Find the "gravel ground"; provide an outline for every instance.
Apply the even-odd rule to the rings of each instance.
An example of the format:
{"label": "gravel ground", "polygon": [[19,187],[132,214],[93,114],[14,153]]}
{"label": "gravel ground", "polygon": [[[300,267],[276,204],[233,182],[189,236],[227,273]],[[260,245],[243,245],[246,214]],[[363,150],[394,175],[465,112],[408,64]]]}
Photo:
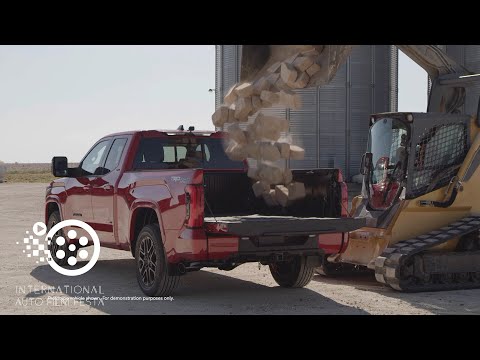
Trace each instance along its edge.
{"label": "gravel ground", "polygon": [[[150,301],[145,300],[136,282],[134,261],[128,252],[102,248],[100,259],[93,269],[86,274],[78,277],[67,277],[57,273],[47,265],[39,265],[31,258],[27,258],[22,252],[23,247],[16,244],[36,221],[43,221],[43,200],[46,184],[0,184],[0,229],[3,236],[0,242],[1,265],[0,276],[0,314],[356,314],[480,314],[480,290],[470,290],[435,293],[405,294],[394,292],[375,282],[373,275],[329,279],[317,275],[305,289],[283,289],[278,287],[270,275],[267,267],[262,266],[259,271],[257,263],[244,265],[230,272],[209,269],[189,274],[183,278],[182,285],[173,298]],[[88,296],[95,299],[78,299]],[[120,297],[130,297],[134,299],[126,300]]]}

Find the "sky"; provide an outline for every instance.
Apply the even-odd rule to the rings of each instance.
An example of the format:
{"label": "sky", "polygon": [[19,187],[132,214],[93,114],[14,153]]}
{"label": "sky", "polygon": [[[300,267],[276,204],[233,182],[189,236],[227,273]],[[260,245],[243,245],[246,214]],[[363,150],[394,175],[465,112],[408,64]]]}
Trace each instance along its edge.
{"label": "sky", "polygon": [[[213,129],[210,116],[214,110],[214,93],[207,91],[215,87],[215,45],[143,46],[10,46],[1,45],[0,53],[0,161],[21,163],[50,162],[52,156],[67,156],[70,162],[78,162],[95,142],[105,135],[119,131],[146,129],[175,129],[181,124],[207,130]],[[399,111],[425,111],[427,98],[427,78],[425,72],[400,52],[399,63]]]}

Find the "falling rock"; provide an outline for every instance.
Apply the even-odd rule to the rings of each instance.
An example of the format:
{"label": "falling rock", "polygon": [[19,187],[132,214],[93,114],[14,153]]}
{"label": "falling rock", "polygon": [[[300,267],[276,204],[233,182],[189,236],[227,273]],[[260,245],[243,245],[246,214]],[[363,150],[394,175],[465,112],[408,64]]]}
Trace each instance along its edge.
{"label": "falling rock", "polygon": [[281,185],[277,185],[276,187],[275,185],[275,198],[276,200],[282,207],[286,207],[288,203],[289,199],[289,191],[286,186]]}
{"label": "falling rock", "polygon": [[298,89],[302,89],[306,87],[308,84],[310,80],[310,78],[306,72],[302,72],[304,73],[301,73],[297,80],[294,84],[294,88]]}
{"label": "falling rock", "polygon": [[212,116],[212,121],[215,127],[223,127],[224,124],[235,120],[234,115],[234,111],[228,107],[224,105],[222,105],[216,110]]}
{"label": "falling rock", "polygon": [[285,169],[283,175],[283,183],[286,187],[288,185],[292,182],[293,178],[293,175],[291,170],[289,169]]}
{"label": "falling rock", "polygon": [[266,91],[270,90],[270,89],[272,85],[270,81],[269,82],[269,77],[263,76],[254,83],[253,88],[253,94],[259,96],[262,92],[263,91],[268,90]]}
{"label": "falling rock", "polygon": [[247,144],[253,143],[256,140],[253,138],[253,134],[249,132],[247,127],[247,130],[245,130],[243,131],[246,141]]}
{"label": "falling rock", "polygon": [[301,106],[301,100],[299,95],[294,93],[294,92],[287,90],[282,90],[279,94],[279,104],[280,104],[288,108],[295,109],[299,109]]}
{"label": "falling rock", "polygon": [[279,102],[279,95],[280,94],[269,91],[263,90],[260,96],[260,100],[268,102],[272,104],[275,104]]}
{"label": "falling rock", "polygon": [[266,204],[271,207],[277,206],[279,205],[276,199],[275,194],[275,190],[272,189],[264,193],[263,194],[262,196]]}
{"label": "falling rock", "polygon": [[321,67],[319,64],[315,63],[309,67],[306,71],[307,75],[311,77],[313,76],[320,71]]}
{"label": "falling rock", "polygon": [[256,126],[257,128],[255,121],[254,122],[247,125],[247,129],[246,132],[248,133],[247,140],[248,138],[248,143],[250,143],[256,140],[258,140],[257,135],[257,131]]}
{"label": "falling rock", "polygon": [[254,88],[252,83],[247,82],[237,86],[235,89],[235,91],[238,97],[249,97],[252,95],[253,95]]}
{"label": "falling rock", "polygon": [[274,73],[278,72],[281,66],[281,63],[279,62],[277,62],[273,64],[267,69],[268,74],[269,73]]}
{"label": "falling rock", "polygon": [[228,134],[230,139],[241,145],[245,145],[247,142],[244,132],[238,125],[239,124],[234,124],[227,129]]}
{"label": "falling rock", "polygon": [[260,157],[260,149],[259,144],[249,142],[246,146],[247,156],[250,158],[255,159],[259,159]]}
{"label": "falling rock", "polygon": [[274,144],[276,145],[279,150],[281,158],[288,159],[290,158],[290,146],[288,143],[282,142],[278,142]]}
{"label": "falling rock", "polygon": [[244,122],[248,121],[248,117],[252,111],[253,109],[252,103],[252,99],[249,97],[241,97],[236,100],[235,105],[235,118],[239,120],[240,121]]}
{"label": "falling rock", "polygon": [[291,65],[286,63],[282,63],[281,68],[281,78],[286,84],[290,86],[292,84],[297,80],[298,74],[294,67]]}
{"label": "falling rock", "polygon": [[306,194],[305,187],[303,183],[297,182],[293,182],[288,185],[287,190],[288,188],[288,192],[289,200],[293,201],[305,198]]}
{"label": "falling rock", "polygon": [[[279,78],[280,80],[280,74],[278,73],[274,73],[276,74],[271,74],[266,77],[267,80],[270,84],[270,86],[274,86],[278,80]],[[265,90],[267,90],[266,88]]]}
{"label": "falling rock", "polygon": [[260,96],[255,95],[253,96],[252,97],[252,108],[253,108],[252,112],[254,113],[262,109],[262,101],[260,97]]}
{"label": "falling rock", "polygon": [[224,103],[228,106],[234,104],[237,99],[237,95],[235,91],[236,84],[230,88],[230,89],[227,93],[224,98]]}
{"label": "falling rock", "polygon": [[270,126],[274,126],[279,128],[279,130],[283,132],[288,131],[289,125],[288,121],[287,119],[275,116],[271,116],[263,115],[261,112],[254,122],[260,126],[268,127]]}
{"label": "falling rock", "polygon": [[266,183],[262,181],[258,181],[252,186],[254,194],[257,198],[262,196],[265,192],[269,192],[270,190],[270,186]]}
{"label": "falling rock", "polygon": [[303,56],[309,57],[316,58],[321,54],[315,49],[310,49],[312,50],[305,51],[300,54]]}
{"label": "falling rock", "polygon": [[282,90],[290,90],[290,86],[285,83],[280,77],[276,82],[274,86],[277,90],[281,91]]}
{"label": "falling rock", "polygon": [[269,184],[278,185],[276,184],[281,184],[283,180],[283,170],[278,167],[274,165],[270,165],[263,163],[259,166],[259,168],[258,175],[260,179],[261,180]]}
{"label": "falling rock", "polygon": [[263,114],[259,114],[255,120],[251,129],[255,133],[254,138],[259,140],[264,139],[273,141],[277,141],[280,137],[282,132],[286,131],[288,128],[288,122],[286,119],[277,117],[269,116],[264,116]]}
{"label": "falling rock", "polygon": [[280,153],[277,147],[276,146],[269,143],[264,143],[260,144],[260,157],[262,160],[274,162],[280,160]]}
{"label": "falling rock", "polygon": [[295,160],[303,160],[305,155],[305,150],[299,146],[293,145],[291,146],[290,147],[290,159]]}
{"label": "falling rock", "polygon": [[232,141],[225,151],[227,155],[231,160],[236,161],[242,161],[246,159],[247,155],[246,146],[239,144],[236,143]]}
{"label": "falling rock", "polygon": [[262,109],[265,109],[269,108],[273,106],[273,104],[267,101],[262,100]]}
{"label": "falling rock", "polygon": [[285,60],[285,63],[290,64],[290,65],[294,63],[294,62],[297,58],[298,57],[300,56],[300,53],[296,53]]}
{"label": "falling rock", "polygon": [[247,176],[252,179],[256,180],[260,179],[258,177],[258,169],[253,167],[249,167],[247,172]]}
{"label": "falling rock", "polygon": [[292,65],[300,72],[305,72],[309,67],[313,65],[314,62],[312,58],[310,57],[301,56],[296,58]]}

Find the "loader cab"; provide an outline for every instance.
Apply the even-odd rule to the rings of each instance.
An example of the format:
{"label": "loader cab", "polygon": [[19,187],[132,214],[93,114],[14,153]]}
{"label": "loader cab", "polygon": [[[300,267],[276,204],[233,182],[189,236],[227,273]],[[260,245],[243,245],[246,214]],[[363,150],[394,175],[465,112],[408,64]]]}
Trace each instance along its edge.
{"label": "loader cab", "polygon": [[364,175],[362,193],[362,197],[367,200],[365,204],[368,211],[379,216],[385,211],[390,209],[402,199],[413,199],[447,185],[456,174],[464,159],[470,146],[469,142],[470,116],[457,114],[429,113],[383,113],[371,115],[367,151],[364,155],[361,168]]}

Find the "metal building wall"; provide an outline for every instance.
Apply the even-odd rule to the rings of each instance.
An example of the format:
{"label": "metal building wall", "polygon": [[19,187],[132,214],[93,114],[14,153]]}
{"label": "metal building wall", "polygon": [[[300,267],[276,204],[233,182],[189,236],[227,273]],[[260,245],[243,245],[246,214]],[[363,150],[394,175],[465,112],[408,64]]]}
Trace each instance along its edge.
{"label": "metal building wall", "polygon": [[[480,73],[480,45],[446,45],[446,53],[451,56],[451,57],[469,70],[475,73]],[[466,88],[466,98],[463,112],[466,114],[472,115],[476,114],[480,95],[480,81],[472,86]]]}
{"label": "metal building wall", "polygon": [[216,85],[215,91],[216,99],[215,97],[216,107],[220,106],[226,93],[234,84],[238,82],[240,72],[239,70],[241,55],[238,49],[242,46],[236,45],[216,45],[216,77],[215,81]]}
{"label": "metal building wall", "polygon": [[[344,175],[348,178],[359,173],[361,155],[365,152],[368,135],[369,114],[377,112],[396,111],[398,87],[397,83],[398,65],[397,48],[387,45],[365,45],[355,47],[347,62],[340,68],[332,82],[326,86],[296,90],[301,95],[303,106],[298,110],[278,108],[267,109],[262,112],[288,118],[290,122],[290,132],[293,142],[305,148],[306,152],[305,160],[290,162],[290,168],[311,168],[334,167],[342,169]],[[221,77],[221,84],[217,85],[218,93],[224,95],[233,84],[238,81],[241,55],[241,46],[229,45],[217,46],[217,57],[222,54],[222,76],[217,73],[217,77]]]}

